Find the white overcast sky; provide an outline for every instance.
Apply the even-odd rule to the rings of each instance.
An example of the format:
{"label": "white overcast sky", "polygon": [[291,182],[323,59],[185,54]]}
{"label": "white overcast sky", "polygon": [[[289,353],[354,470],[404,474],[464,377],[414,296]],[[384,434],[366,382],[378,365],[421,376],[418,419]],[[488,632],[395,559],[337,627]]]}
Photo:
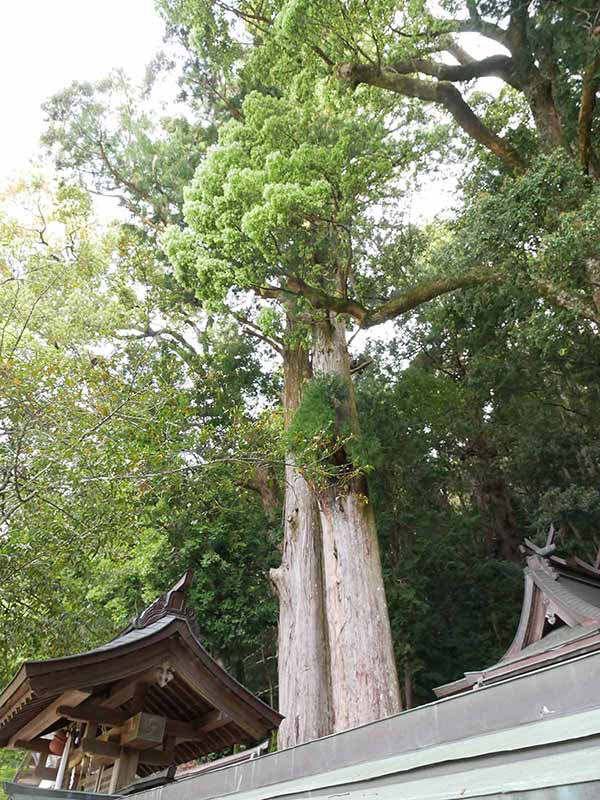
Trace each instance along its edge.
{"label": "white overcast sky", "polygon": [[45,99],[74,80],[98,80],[114,68],[123,68],[132,78],[142,78],[146,64],[161,47],[164,28],[162,21],[154,9],[154,0],[18,0],[0,0],[0,185],[27,169],[28,161],[39,152],[38,143],[43,127],[43,115],[40,108]]}
{"label": "white overcast sky", "polygon": [[[7,0],[0,0],[0,107],[2,115],[0,125],[0,187],[27,170],[29,162],[39,154],[39,138],[43,128],[43,114],[40,107],[47,98],[74,80],[98,80],[115,68],[123,68],[132,79],[141,79],[146,66],[163,44],[164,24],[154,8],[154,0]],[[443,177],[426,186],[412,201],[418,216],[430,217],[451,204],[454,182]]]}

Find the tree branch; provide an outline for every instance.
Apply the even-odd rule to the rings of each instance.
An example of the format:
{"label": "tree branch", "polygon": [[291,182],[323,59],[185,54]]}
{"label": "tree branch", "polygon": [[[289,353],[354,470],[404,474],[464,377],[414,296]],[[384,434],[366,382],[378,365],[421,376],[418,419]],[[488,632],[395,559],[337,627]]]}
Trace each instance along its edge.
{"label": "tree branch", "polygon": [[483,19],[479,14],[474,0],[468,0],[467,4],[469,9],[469,20],[456,20],[456,32],[476,32],[505,46],[507,43],[508,32],[498,25]]}
{"label": "tree branch", "polygon": [[579,160],[584,171],[588,174],[590,165],[591,133],[597,93],[600,86],[600,52],[597,52],[594,58],[587,66],[584,72],[578,121],[578,140]]}
{"label": "tree branch", "polygon": [[456,41],[452,40],[446,47],[446,51],[450,54],[462,65],[473,63],[476,59],[469,53]]}
{"label": "tree branch", "polygon": [[232,316],[243,326],[245,332],[266,344],[276,352],[281,355],[283,355],[283,345],[282,340],[275,337],[265,335],[257,325],[240,312],[231,311]]}
{"label": "tree branch", "polygon": [[350,316],[357,321],[361,328],[369,328],[395,318],[435,298],[453,291],[478,285],[492,280],[491,275],[481,272],[470,272],[462,275],[428,280],[412,288],[402,292],[376,307],[368,308],[356,300],[335,295],[329,294],[320,288],[311,286],[298,276],[289,277],[285,292],[306,299],[314,309],[323,309]]}
{"label": "tree branch", "polygon": [[97,142],[102,161],[109,173],[116,182],[128,189],[135,195],[148,203],[164,226],[168,225],[171,221],[157,205],[152,197],[138,185],[124,176],[111,162],[107,154],[102,139]]}
{"label": "tree branch", "polygon": [[429,280],[422,283],[397,295],[374,309],[368,312],[362,323],[362,328],[369,328],[395,318],[410,311],[435,298],[459,289],[465,289],[491,281],[493,276],[479,272],[471,272],[461,275]]}
{"label": "tree branch", "polygon": [[[435,30],[429,30],[416,35],[420,37],[437,37],[455,33],[478,33],[485,37],[501,44],[507,47],[507,31],[498,25],[483,19],[477,13],[468,19],[447,19],[437,18],[434,20],[435,24]],[[398,34],[412,38],[415,36],[394,30]]]}
{"label": "tree branch", "polygon": [[334,295],[330,295],[320,288],[309,285],[302,279],[296,276],[290,276],[287,281],[287,288],[293,294],[304,297],[314,308],[321,309],[325,309],[339,313],[349,314],[361,324],[367,313],[367,309],[357,301],[339,296]]}
{"label": "tree branch", "polygon": [[[428,81],[406,76],[400,73],[392,66],[384,66],[380,69],[375,66],[367,64],[348,63],[338,65],[337,72],[338,78],[354,87],[361,83],[379,87],[407,97],[412,97],[442,105],[450,112],[459,126],[473,139],[491,151],[512,170],[522,172],[525,168],[525,164],[516,150],[506,141],[491,131],[476,115],[466,102],[458,89],[448,81]],[[473,69],[473,65],[436,65],[441,68],[466,71]]]}
{"label": "tree branch", "polygon": [[188,367],[198,374],[203,375],[204,371],[200,364],[198,352],[194,346],[186,340],[184,336],[175,330],[166,327],[156,330],[149,325],[144,331],[137,333],[126,333],[115,337],[124,340],[149,339],[160,340],[168,345],[173,352],[177,354]]}
{"label": "tree branch", "polygon": [[494,55],[480,60],[472,60],[456,65],[443,63],[429,59],[417,58],[395,62],[387,67],[400,74],[406,75],[418,72],[446,81],[457,82],[468,81],[478,78],[492,76],[507,80],[511,75],[514,65],[512,58],[505,55]]}

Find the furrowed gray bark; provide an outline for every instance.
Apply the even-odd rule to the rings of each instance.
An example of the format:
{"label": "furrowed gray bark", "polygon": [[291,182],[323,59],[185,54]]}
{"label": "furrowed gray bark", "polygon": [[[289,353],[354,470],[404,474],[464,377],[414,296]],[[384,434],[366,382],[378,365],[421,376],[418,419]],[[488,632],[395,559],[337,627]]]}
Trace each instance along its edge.
{"label": "furrowed gray bark", "polygon": [[[278,664],[279,674],[279,708],[285,719],[279,730],[278,745],[280,750],[333,733],[333,715],[328,641],[326,625],[322,562],[322,538],[317,500],[295,465],[292,453],[286,457],[283,548],[281,565],[270,573],[279,601]],[[307,351],[300,346],[289,346],[284,351],[284,400],[286,424],[290,421],[300,402],[304,384],[310,377],[310,366]]]}
{"label": "furrowed gray bark", "polygon": [[[401,710],[400,693],[384,586],[376,527],[372,508],[368,501],[366,481],[360,477],[345,482],[331,482],[325,487],[317,490],[322,528],[327,619],[331,663],[333,706],[336,732],[394,714]],[[350,375],[350,362],[346,343],[344,323],[328,312],[314,327],[313,369],[316,375],[339,375],[348,385],[347,401],[338,409],[341,419],[358,436],[359,429],[354,392]]]}

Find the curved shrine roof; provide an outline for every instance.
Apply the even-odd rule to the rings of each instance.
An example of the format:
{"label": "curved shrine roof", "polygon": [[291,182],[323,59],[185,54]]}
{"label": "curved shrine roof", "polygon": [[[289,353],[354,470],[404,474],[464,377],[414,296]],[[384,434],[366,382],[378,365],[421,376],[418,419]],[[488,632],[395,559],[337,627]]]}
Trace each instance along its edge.
{"label": "curved shrine roof", "polygon": [[436,695],[441,698],[479,687],[519,674],[524,674],[572,656],[600,649],[600,570],[578,559],[563,559],[554,555],[554,547],[539,548],[526,539],[526,566],[524,570],[524,597],[519,625],[513,641],[506,653],[497,663],[479,671],[467,672],[463,678],[435,689]]}
{"label": "curved shrine roof", "polygon": [[0,695],[0,747],[47,750],[47,734],[74,723],[94,724],[94,737],[99,727],[105,734],[99,736],[94,750],[113,750],[122,726],[141,713],[165,720],[164,737],[158,751],[141,744],[137,775],[148,775],[165,767],[169,748],[169,764],[178,765],[209,753],[222,751],[232,745],[260,741],[280,725],[281,715],[244,688],[206,651],[198,637],[193,619],[186,606],[186,594],[192,575],[186,574],[171,590],[152,604],[121,634],[106,644],[84,653],[42,661],[27,661]]}

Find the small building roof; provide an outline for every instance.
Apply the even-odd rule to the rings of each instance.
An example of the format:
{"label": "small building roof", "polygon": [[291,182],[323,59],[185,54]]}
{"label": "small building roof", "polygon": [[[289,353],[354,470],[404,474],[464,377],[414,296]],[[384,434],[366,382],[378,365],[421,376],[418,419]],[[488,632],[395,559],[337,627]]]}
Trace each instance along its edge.
{"label": "small building roof", "polygon": [[21,784],[12,782],[4,782],[1,786],[8,797],[12,800],[106,800],[106,795],[93,793],[67,790],[59,790],[42,788],[25,784]]}
{"label": "small building roof", "polygon": [[140,794],[131,800],[362,800],[560,800],[590,800],[599,796],[600,788],[600,651],[563,661],[536,672],[520,675],[435,702],[371,723],[247,761],[192,775]]}
{"label": "small building roof", "polygon": [[554,554],[554,544],[541,548],[525,539],[526,566],[524,570],[524,597],[518,629],[508,650],[497,663],[480,671],[466,672],[463,678],[435,689],[436,696],[442,698],[486,685],[510,676],[530,672],[572,656],[600,649],[600,570],[578,558],[563,559]]}
{"label": "small building roof", "polygon": [[[73,737],[73,754],[79,749],[98,760],[116,759],[124,746],[127,751],[138,750],[134,775],[145,776],[169,766],[184,763],[209,753],[222,751],[232,745],[260,741],[279,725],[283,717],[241,685],[207,652],[200,641],[192,615],[187,606],[187,592],[192,576],[187,573],[172,589],[148,606],[124,632],[108,643],[90,651],[62,658],[25,662],[8,686],[0,694],[0,746],[48,753],[48,735],[61,729],[70,729]],[[141,714],[147,731],[140,734]]]}

